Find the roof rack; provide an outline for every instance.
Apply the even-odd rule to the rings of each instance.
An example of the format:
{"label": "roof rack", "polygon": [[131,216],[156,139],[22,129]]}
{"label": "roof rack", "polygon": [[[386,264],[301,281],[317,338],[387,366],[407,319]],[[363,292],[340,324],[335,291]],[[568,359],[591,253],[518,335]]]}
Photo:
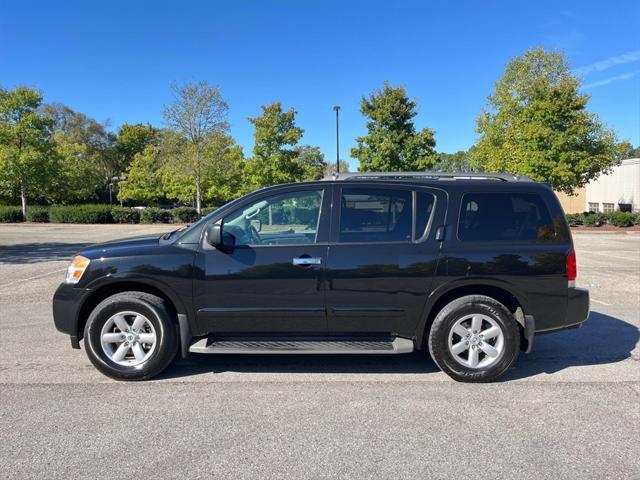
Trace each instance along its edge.
{"label": "roof rack", "polygon": [[424,172],[349,172],[333,173],[325,176],[323,180],[331,181],[342,180],[444,180],[492,180],[508,182],[529,181],[533,181],[528,177],[516,174],[500,173],[439,172],[434,172],[426,171]]}

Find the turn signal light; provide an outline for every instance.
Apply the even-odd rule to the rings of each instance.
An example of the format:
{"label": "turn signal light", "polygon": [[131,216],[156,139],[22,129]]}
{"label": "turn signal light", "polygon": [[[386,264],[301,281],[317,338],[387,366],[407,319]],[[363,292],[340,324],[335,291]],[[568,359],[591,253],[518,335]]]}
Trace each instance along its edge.
{"label": "turn signal light", "polygon": [[74,257],[72,261],[67,270],[66,279],[66,284],[77,284],[80,280],[84,272],[88,266],[91,261],[87,258],[79,255]]}

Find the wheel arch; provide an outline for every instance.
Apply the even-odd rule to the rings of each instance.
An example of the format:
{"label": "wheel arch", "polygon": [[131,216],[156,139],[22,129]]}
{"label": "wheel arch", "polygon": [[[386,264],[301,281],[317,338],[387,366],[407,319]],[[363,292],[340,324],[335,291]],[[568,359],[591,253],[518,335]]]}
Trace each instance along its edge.
{"label": "wheel arch", "polygon": [[[113,295],[130,291],[137,291],[151,294],[163,299],[172,310],[178,320],[178,315],[187,315],[187,312],[181,300],[169,288],[165,286],[138,280],[123,280],[106,283],[96,288],[85,300],[79,310],[77,320],[77,331],[78,339],[82,338],[84,334],[84,330],[88,317],[96,306],[105,299]],[[178,325],[182,329],[183,325]]]}
{"label": "wheel arch", "polygon": [[505,282],[501,282],[490,279],[472,279],[464,281],[447,283],[434,290],[428,298],[424,308],[422,318],[416,333],[416,347],[423,350],[425,346],[425,339],[433,321],[440,310],[449,303],[458,298],[469,295],[484,295],[494,299],[507,307],[517,320],[524,341],[524,335],[525,323],[524,316],[528,310],[526,296],[515,287]]}

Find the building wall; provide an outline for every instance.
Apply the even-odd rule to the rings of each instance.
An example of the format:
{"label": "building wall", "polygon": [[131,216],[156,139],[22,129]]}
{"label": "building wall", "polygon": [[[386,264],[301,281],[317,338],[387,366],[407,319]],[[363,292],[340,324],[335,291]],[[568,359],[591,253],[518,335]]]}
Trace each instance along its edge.
{"label": "building wall", "polygon": [[590,182],[586,187],[586,207],[589,208],[589,203],[598,203],[598,211],[603,212],[603,203],[609,203],[614,204],[614,209],[619,211],[619,204],[632,204],[633,212],[640,211],[640,159],[629,159],[623,161],[621,165],[615,167],[611,173],[607,175],[603,175],[594,181]]}
{"label": "building wall", "polygon": [[581,213],[586,211],[586,189],[583,187],[574,191],[574,195],[570,196],[562,192],[555,192],[560,202],[565,213]]}

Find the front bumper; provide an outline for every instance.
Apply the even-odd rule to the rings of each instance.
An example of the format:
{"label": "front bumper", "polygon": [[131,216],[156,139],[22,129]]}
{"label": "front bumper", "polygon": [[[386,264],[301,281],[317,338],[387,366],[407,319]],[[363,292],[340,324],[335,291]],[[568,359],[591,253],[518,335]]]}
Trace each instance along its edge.
{"label": "front bumper", "polygon": [[90,291],[87,289],[77,288],[72,285],[62,283],[55,292],[53,299],[53,316],[56,329],[61,332],[68,334],[71,338],[71,343],[73,348],[80,348],[79,341],[82,335],[78,328],[79,316],[83,304]]}

